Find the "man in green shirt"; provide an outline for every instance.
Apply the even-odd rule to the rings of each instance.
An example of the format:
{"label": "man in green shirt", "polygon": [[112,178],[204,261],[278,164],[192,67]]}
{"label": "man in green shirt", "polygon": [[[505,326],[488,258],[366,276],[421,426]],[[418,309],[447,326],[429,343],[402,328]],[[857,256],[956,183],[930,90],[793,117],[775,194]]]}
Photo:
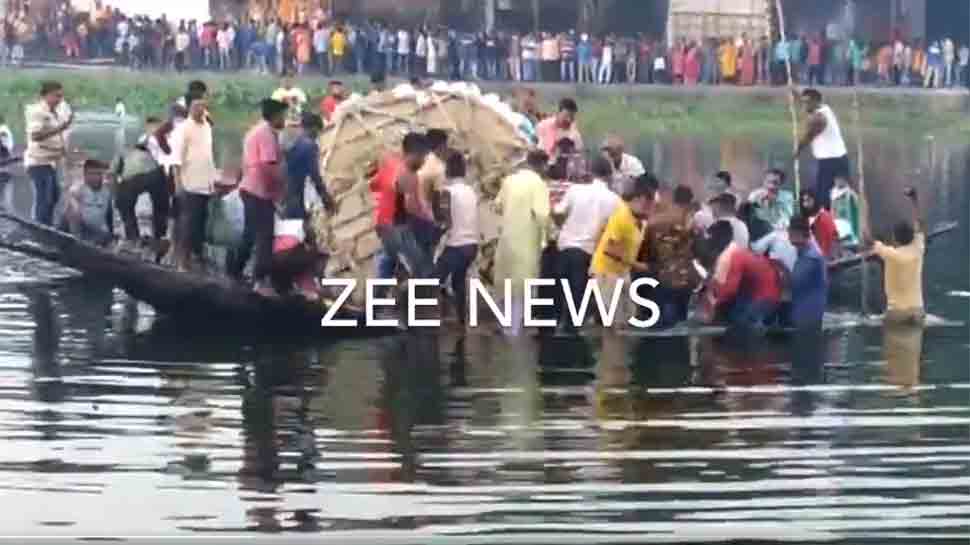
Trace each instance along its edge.
{"label": "man in green shirt", "polygon": [[171,197],[166,177],[159,163],[158,157],[162,152],[154,135],[161,123],[158,118],[150,117],[146,119],[144,135],[131,147],[113,161],[109,171],[115,182],[115,204],[122,218],[125,234],[125,242],[121,249],[132,250],[141,240],[135,209],[138,198],[144,193],[149,193],[152,204],[153,239],[151,245],[157,253],[161,253],[162,245],[167,233]]}

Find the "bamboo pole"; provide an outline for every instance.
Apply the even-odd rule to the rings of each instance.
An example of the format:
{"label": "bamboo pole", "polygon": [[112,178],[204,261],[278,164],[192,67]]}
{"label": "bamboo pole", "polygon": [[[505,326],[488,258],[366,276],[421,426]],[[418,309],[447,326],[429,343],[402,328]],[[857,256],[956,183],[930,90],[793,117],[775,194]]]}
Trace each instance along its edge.
{"label": "bamboo pole", "polygon": [[[860,117],[861,119],[858,86],[853,86],[853,121],[857,144],[857,165],[860,223],[862,233],[870,233],[869,214],[865,190],[865,180],[864,157]],[[864,316],[870,316],[868,301],[868,283],[869,278],[867,260],[863,259],[861,265],[861,283],[860,306]]]}
{"label": "bamboo pole", "polygon": [[[786,68],[789,92],[789,108],[792,121],[793,151],[797,150],[798,142],[798,116],[795,101],[795,90],[791,62],[791,51],[789,47],[785,63]],[[781,40],[788,46],[782,4],[782,0],[776,0],[776,7],[778,18],[778,23]],[[800,192],[800,164],[799,159],[796,155],[793,162],[793,168],[795,184],[795,191],[796,199]]]}

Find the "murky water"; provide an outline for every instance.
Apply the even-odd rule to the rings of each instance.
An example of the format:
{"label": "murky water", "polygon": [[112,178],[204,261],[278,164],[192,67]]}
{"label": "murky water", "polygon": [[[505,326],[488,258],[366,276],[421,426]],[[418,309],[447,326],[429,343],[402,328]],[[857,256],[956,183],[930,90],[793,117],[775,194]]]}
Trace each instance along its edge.
{"label": "murky water", "polygon": [[[64,279],[65,271],[6,253],[0,256],[0,438],[0,495],[8,507],[0,511],[2,534],[30,536],[206,536],[261,532],[344,540],[428,542],[437,537],[460,543],[768,540],[925,543],[932,538],[966,542],[970,530],[970,329],[854,330],[792,345],[768,343],[751,353],[739,353],[710,341],[563,340],[513,341],[486,335],[458,336],[446,331],[367,340],[297,343],[180,331],[122,293],[81,279]],[[874,137],[867,145],[867,175],[877,232],[902,215],[902,186],[920,186],[930,221],[959,219],[961,230],[934,243],[925,263],[928,311],[955,320],[970,320],[970,235],[970,154],[965,143],[918,139],[906,144]],[[702,186],[703,175],[719,168],[731,169],[743,188],[788,148],[784,139],[761,144],[675,139],[656,144],[645,140],[638,150],[664,178]]]}

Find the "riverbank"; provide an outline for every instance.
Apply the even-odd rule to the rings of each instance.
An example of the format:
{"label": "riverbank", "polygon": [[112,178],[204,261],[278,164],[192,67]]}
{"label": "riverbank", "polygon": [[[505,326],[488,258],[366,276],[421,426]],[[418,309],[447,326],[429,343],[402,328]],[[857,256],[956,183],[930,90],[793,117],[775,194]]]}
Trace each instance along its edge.
{"label": "riverbank", "polygon": [[[675,132],[688,135],[749,133],[754,134],[787,134],[790,130],[787,89],[772,87],[699,86],[695,87],[640,85],[599,86],[543,83],[533,85],[538,91],[545,110],[553,110],[559,97],[574,96],[579,100],[584,131],[596,136],[616,130],[628,137]],[[38,82],[45,79],[55,79],[64,82],[68,99],[77,111],[110,111],[119,97],[133,116],[162,115],[174,97],[183,92],[189,79],[201,78],[208,82],[212,90],[211,109],[224,130],[239,131],[257,118],[259,101],[276,89],[278,79],[269,76],[209,73],[185,75],[136,72],[104,66],[97,69],[72,69],[58,68],[7,70],[0,71],[0,92],[5,98],[0,110],[16,133],[22,134],[23,105],[35,100]],[[936,90],[885,88],[858,88],[861,123],[865,129],[938,134],[970,133],[970,94],[965,90]],[[849,122],[855,91],[847,88],[825,88],[826,100]],[[314,105],[325,93],[328,79],[312,76],[299,79],[298,85],[304,89]],[[509,95],[518,84],[504,82],[481,82],[484,91]],[[365,92],[369,84],[366,78],[350,76],[344,80],[354,91]]]}

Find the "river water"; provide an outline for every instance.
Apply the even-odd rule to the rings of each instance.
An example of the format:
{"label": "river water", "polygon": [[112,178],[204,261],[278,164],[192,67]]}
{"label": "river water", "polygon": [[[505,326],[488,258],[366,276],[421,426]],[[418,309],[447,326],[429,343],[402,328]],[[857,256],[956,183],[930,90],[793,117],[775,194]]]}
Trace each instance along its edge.
{"label": "river water", "polygon": [[[0,253],[0,472],[0,532],[9,536],[110,537],[206,537],[236,534],[365,542],[461,543],[763,540],[926,543],[931,539],[966,542],[970,531],[970,333],[966,327],[922,330],[851,330],[829,335],[818,345],[767,343],[745,354],[705,340],[564,339],[511,341],[497,336],[440,331],[352,341],[254,339],[180,330],[125,294],[41,262]],[[970,152],[967,145],[921,137],[898,141],[874,134],[866,140],[867,176],[876,234],[903,215],[902,187],[919,186],[930,222],[957,219],[962,228],[932,245],[926,260],[925,289],[929,312],[954,320],[970,321]],[[762,169],[785,156],[785,140],[667,138],[641,141],[636,151],[664,178],[703,187],[704,176],[722,167],[732,171],[741,189],[755,184]]]}

